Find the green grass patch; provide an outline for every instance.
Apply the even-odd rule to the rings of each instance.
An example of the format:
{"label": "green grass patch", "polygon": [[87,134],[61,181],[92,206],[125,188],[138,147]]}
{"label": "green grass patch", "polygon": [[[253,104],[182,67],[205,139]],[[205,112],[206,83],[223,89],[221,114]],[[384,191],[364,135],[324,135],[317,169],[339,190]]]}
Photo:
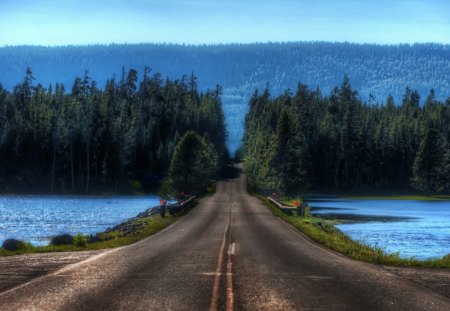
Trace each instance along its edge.
{"label": "green grass patch", "polygon": [[352,240],[334,226],[335,222],[314,217],[310,217],[300,218],[295,215],[291,216],[285,214],[273,205],[264,196],[256,195],[274,214],[290,224],[309,237],[320,244],[332,250],[354,259],[371,263],[378,264],[396,266],[422,267],[431,268],[450,268],[450,254],[441,259],[431,260],[419,260],[412,258],[403,258],[397,253],[394,254],[386,253],[384,249],[380,247],[373,247],[366,244]]}
{"label": "green grass patch", "polygon": [[283,199],[282,202],[287,205],[290,206],[295,206],[295,202],[297,201],[301,203],[303,203],[303,200],[300,198],[295,198],[291,199]]}
{"label": "green grass patch", "polygon": [[31,253],[60,252],[67,252],[93,250],[98,250],[118,247],[128,245],[136,242],[152,235],[165,228],[187,213],[187,211],[184,211],[176,215],[167,215],[163,219],[160,215],[139,219],[135,219],[132,224],[141,225],[140,229],[130,234],[127,234],[121,231],[116,231],[101,233],[97,235],[100,240],[89,244],[89,236],[77,235],[74,237],[74,241],[72,245],[58,245],[34,246],[29,243],[24,243],[24,246],[20,249],[16,251],[7,251],[1,248],[0,249],[0,256],[7,256]]}
{"label": "green grass patch", "polygon": [[216,182],[211,183],[207,188],[207,192],[206,195],[211,196],[209,195],[213,195],[216,191],[216,189],[217,185]]}

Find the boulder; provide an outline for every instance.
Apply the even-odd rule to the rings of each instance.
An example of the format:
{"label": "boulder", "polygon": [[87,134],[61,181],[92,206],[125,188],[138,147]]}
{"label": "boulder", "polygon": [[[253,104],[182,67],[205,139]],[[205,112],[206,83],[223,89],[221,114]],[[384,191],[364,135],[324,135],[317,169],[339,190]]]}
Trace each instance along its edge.
{"label": "boulder", "polygon": [[51,241],[50,245],[72,245],[73,243],[73,238],[71,235],[67,234],[63,234],[61,235],[55,236]]}
{"label": "boulder", "polygon": [[14,239],[8,239],[3,242],[2,248],[9,251],[15,251],[20,249],[24,247],[25,243],[22,241]]}

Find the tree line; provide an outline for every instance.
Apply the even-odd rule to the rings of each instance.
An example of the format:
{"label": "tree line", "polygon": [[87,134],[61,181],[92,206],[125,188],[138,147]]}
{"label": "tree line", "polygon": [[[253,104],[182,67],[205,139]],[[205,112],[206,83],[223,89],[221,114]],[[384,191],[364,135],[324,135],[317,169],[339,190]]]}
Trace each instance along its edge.
{"label": "tree line", "polygon": [[291,42],[282,43],[223,44],[211,45],[147,44],[123,44],[47,47],[41,46],[12,46],[0,47],[0,79],[6,89],[12,91],[15,84],[22,80],[24,67],[30,66],[34,69],[37,79],[45,86],[58,81],[69,87],[77,75],[82,74],[85,68],[89,68],[91,77],[99,82],[99,87],[104,89],[106,80],[114,75],[120,78],[122,65],[128,68],[144,68],[150,61],[154,70],[172,79],[176,79],[193,70],[201,82],[200,90],[205,91],[219,83],[223,88],[222,102],[227,121],[227,127],[230,134],[226,143],[232,156],[240,145],[243,135],[243,125],[247,104],[255,88],[263,89],[269,80],[272,95],[280,95],[288,88],[295,89],[297,80],[311,87],[319,86],[323,90],[330,90],[341,83],[342,73],[346,73],[352,78],[352,85],[358,89],[360,98],[365,102],[383,101],[390,93],[399,104],[406,85],[410,85],[424,98],[428,95],[429,89],[434,88],[437,99],[444,100],[450,88],[450,61],[449,57],[450,45],[432,44],[412,44],[388,45],[318,42]]}
{"label": "tree line", "polygon": [[329,96],[323,96],[320,89],[311,89],[300,83],[295,93],[288,90],[282,95],[272,99],[268,87],[261,93],[256,91],[250,101],[250,108],[245,122],[244,149],[247,174],[253,179],[259,191],[271,192],[276,191],[285,195],[294,195],[307,189],[323,191],[365,191],[369,190],[408,191],[416,189],[425,193],[450,192],[450,169],[449,154],[450,132],[450,98],[443,102],[437,100],[432,89],[422,104],[418,92],[406,87],[401,103],[396,104],[390,95],[384,103],[373,102],[367,105],[360,100],[357,92],[351,86],[349,79],[345,77],[341,86],[334,88]]}
{"label": "tree line", "polygon": [[249,98],[256,87],[263,88],[266,82],[270,80],[272,93],[279,95],[287,88],[294,88],[297,80],[311,86],[329,90],[341,82],[343,71],[352,78],[352,84],[358,89],[363,100],[368,100],[371,93],[381,101],[390,94],[397,100],[401,99],[405,85],[410,85],[425,97],[430,88],[434,88],[439,99],[444,98],[450,86],[450,62],[448,57],[450,46],[437,44],[389,45],[318,42],[293,42],[284,43],[227,44],[211,45],[143,44],[122,44],[54,47],[30,46],[9,46],[0,48],[0,79],[8,89],[21,80],[24,67],[31,66],[39,75],[39,81],[45,85],[57,81],[69,86],[77,74],[89,67],[92,76],[103,83],[115,73],[120,77],[120,66],[131,68],[144,68],[150,59],[154,69],[172,78],[178,78],[184,73],[195,72],[205,88],[212,88],[218,83],[223,86],[224,91]]}
{"label": "tree line", "polygon": [[224,116],[221,105],[221,88],[200,92],[195,75],[183,76],[177,80],[164,79],[159,73],[150,74],[150,69],[146,67],[140,80],[136,69],[122,70],[121,79],[112,78],[107,80],[104,89],[99,88],[97,82],[90,77],[88,71],[81,77],[77,77],[69,92],[62,83],[46,88],[35,82],[31,68],[27,69],[23,82],[15,85],[11,92],[0,86],[0,191],[7,192],[87,193],[113,192],[141,190],[143,186],[157,184],[166,176],[174,153],[184,134],[192,131],[199,137],[208,149],[215,166],[208,178],[212,178],[221,162],[227,157],[225,146],[226,134]]}

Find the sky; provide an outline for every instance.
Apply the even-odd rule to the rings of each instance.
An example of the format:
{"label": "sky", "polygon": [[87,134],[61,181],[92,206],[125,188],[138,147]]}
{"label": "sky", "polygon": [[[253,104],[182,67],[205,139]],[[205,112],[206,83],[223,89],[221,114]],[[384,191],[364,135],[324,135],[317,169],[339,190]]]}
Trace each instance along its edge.
{"label": "sky", "polygon": [[0,0],[0,46],[11,45],[41,45],[48,46],[123,43],[176,43],[199,44],[301,41],[329,41],[388,44],[425,42],[450,43],[450,1],[445,0],[273,0],[75,0]]}

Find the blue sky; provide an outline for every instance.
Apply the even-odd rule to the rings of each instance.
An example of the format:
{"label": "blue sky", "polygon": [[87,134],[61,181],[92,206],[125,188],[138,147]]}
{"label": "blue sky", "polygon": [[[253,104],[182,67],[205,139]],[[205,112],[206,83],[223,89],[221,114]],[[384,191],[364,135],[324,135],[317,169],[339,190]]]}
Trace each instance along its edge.
{"label": "blue sky", "polygon": [[362,43],[404,43],[427,42],[450,43],[450,1],[442,0],[282,0],[274,1],[258,0],[89,0],[0,0],[0,46],[29,44],[38,45],[93,44],[152,42],[157,43],[166,42],[196,44],[210,43],[286,41],[346,41]]}

